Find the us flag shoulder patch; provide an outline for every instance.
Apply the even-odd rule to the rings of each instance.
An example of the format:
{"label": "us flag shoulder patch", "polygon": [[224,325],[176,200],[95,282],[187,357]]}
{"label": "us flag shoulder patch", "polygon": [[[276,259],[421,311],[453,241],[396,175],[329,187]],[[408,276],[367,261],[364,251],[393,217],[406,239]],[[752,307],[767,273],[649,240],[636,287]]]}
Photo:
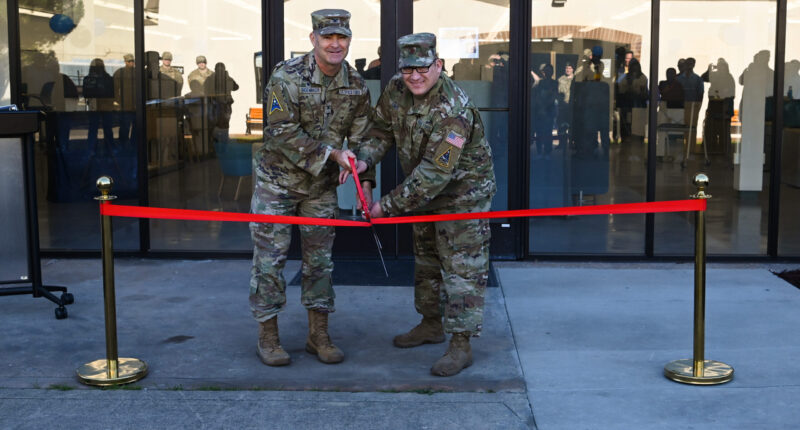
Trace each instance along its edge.
{"label": "us flag shoulder patch", "polygon": [[452,131],[450,131],[445,139],[446,142],[458,148],[462,148],[463,145],[465,141],[465,138],[456,133]]}

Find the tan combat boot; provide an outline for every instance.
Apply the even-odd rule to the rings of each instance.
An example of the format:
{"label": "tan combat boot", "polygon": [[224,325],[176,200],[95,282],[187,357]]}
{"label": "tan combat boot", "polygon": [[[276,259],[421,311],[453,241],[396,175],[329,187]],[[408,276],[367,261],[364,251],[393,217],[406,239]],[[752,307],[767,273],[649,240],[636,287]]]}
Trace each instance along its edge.
{"label": "tan combat boot", "polygon": [[265,321],[260,323],[259,326],[258,354],[263,363],[272,366],[280,366],[290,364],[290,356],[280,345],[278,329],[277,316]]}
{"label": "tan combat boot", "polygon": [[455,333],[452,337],[447,351],[444,356],[437,361],[430,370],[432,374],[438,376],[452,376],[457,374],[462,370],[470,366],[473,363],[471,349],[469,342],[470,333]]}
{"label": "tan combat boot", "polygon": [[331,364],[342,362],[344,358],[343,352],[333,344],[328,334],[328,313],[312,310],[308,310],[309,326],[309,333],[306,344],[306,351],[313,354],[316,354],[319,360],[324,363]]}
{"label": "tan combat boot", "polygon": [[395,336],[392,343],[397,347],[402,348],[409,348],[428,343],[437,344],[445,341],[445,335],[443,329],[441,318],[423,317],[421,322],[407,333]]}

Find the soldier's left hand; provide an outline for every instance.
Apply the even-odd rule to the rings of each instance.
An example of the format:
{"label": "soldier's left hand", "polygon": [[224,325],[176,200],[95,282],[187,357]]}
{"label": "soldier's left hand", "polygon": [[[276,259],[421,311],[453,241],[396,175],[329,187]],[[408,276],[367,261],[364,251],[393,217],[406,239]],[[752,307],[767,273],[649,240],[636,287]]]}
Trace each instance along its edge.
{"label": "soldier's left hand", "polygon": [[384,217],[384,213],[381,207],[379,202],[374,202],[371,207],[370,210],[370,217],[373,218],[379,218]]}

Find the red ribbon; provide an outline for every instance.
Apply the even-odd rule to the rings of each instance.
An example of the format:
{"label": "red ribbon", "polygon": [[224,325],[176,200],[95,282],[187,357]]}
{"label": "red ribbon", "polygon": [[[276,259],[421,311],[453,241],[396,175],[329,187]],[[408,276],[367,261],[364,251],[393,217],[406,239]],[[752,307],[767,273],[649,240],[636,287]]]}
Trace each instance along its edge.
{"label": "red ribbon", "polygon": [[374,224],[394,224],[475,219],[490,219],[547,216],[582,215],[630,214],[696,211],[705,211],[707,204],[705,199],[682,200],[620,204],[519,210],[396,217],[376,218],[370,222],[334,219],[227,212],[115,205],[107,201],[100,205],[100,215],[125,217],[209,221],[260,222],[265,223],[354,227],[368,227]]}

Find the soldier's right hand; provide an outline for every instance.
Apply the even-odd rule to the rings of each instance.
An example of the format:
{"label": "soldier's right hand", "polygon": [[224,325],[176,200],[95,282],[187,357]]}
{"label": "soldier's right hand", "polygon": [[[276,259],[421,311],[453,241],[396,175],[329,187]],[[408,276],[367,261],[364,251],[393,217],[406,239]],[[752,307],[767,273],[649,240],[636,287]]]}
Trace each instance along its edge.
{"label": "soldier's right hand", "polygon": [[[359,160],[355,160],[356,169],[356,173],[360,174],[367,170],[367,165],[365,161]],[[341,170],[339,174],[339,183],[344,184],[352,173],[349,168],[348,170]]]}
{"label": "soldier's right hand", "polygon": [[349,158],[356,158],[356,155],[352,151],[348,150],[341,150],[333,149],[329,156],[332,159],[344,169],[348,171],[351,171],[350,165]]}

